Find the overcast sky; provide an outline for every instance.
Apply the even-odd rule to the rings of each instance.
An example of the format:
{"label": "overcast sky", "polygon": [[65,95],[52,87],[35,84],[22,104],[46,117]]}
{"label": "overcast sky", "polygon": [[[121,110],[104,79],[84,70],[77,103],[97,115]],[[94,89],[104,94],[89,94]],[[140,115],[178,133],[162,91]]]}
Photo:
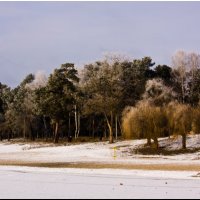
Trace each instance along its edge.
{"label": "overcast sky", "polygon": [[200,17],[200,2],[0,2],[0,82],[15,86],[29,73],[34,73],[39,70],[43,70],[49,73],[55,68],[66,62],[72,62],[79,66],[85,63],[102,58],[103,52],[117,52],[131,56],[134,58],[140,58],[144,56],[151,56],[157,64],[170,64],[172,55],[176,50],[183,49],[187,51],[195,51],[200,52],[200,27],[199,23]]}

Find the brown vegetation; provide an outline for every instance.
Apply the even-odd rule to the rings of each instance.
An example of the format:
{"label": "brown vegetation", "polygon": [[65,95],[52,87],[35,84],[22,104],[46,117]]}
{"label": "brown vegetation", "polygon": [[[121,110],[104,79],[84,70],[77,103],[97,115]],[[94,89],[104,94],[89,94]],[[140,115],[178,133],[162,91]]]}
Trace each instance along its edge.
{"label": "brown vegetation", "polygon": [[116,164],[110,163],[102,163],[94,162],[66,163],[60,163],[62,162],[56,163],[49,163],[33,162],[29,162],[9,161],[1,161],[0,159],[0,165],[3,166],[18,166],[35,167],[39,167],[58,168],[69,168],[88,169],[117,169],[136,170],[147,170],[174,171],[199,171],[200,167],[200,165],[180,164],[122,164],[114,163]]}

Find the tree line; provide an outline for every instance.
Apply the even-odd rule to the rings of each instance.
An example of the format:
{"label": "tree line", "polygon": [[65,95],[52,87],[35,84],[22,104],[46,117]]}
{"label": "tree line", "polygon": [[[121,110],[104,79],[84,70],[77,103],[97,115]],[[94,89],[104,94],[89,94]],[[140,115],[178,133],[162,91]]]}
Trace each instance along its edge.
{"label": "tree line", "polygon": [[111,144],[119,137],[128,138],[147,138],[148,145],[152,145],[151,142],[153,138],[156,149],[159,148],[158,137],[169,136],[176,134],[181,135],[183,139],[183,148],[186,148],[186,135],[192,131],[199,134],[200,124],[199,120],[200,114],[200,109],[199,105],[200,95],[200,55],[194,52],[190,53],[183,51],[177,51],[172,58],[172,66],[162,65],[156,65],[150,57],[145,57],[141,59],[126,59],[116,56],[111,56],[93,63],[87,64],[81,69],[77,69],[74,64],[70,63],[63,64],[47,77],[44,73],[40,72],[36,74],[29,74],[16,88],[12,89],[7,85],[0,83],[0,136],[1,140],[6,139],[21,138],[33,140],[38,139],[47,140],[51,140],[58,144],[60,137],[70,140],[79,138],[80,136],[95,137],[108,139]]}

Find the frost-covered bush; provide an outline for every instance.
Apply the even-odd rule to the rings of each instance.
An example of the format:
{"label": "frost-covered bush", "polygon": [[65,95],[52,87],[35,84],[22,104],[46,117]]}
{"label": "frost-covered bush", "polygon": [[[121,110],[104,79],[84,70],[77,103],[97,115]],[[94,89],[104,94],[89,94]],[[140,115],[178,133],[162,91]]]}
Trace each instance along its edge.
{"label": "frost-covered bush", "polygon": [[29,90],[33,90],[47,86],[46,85],[48,80],[44,72],[42,71],[38,71],[35,75],[35,77],[33,81],[31,83],[27,84],[26,83],[26,88],[31,89]]}
{"label": "frost-covered bush", "polygon": [[149,101],[155,105],[157,106],[161,106],[166,105],[170,102],[176,98],[176,95],[172,88],[168,87],[164,84],[163,80],[159,79],[151,79],[153,80],[148,80],[146,84],[145,92],[143,96],[144,99]]}

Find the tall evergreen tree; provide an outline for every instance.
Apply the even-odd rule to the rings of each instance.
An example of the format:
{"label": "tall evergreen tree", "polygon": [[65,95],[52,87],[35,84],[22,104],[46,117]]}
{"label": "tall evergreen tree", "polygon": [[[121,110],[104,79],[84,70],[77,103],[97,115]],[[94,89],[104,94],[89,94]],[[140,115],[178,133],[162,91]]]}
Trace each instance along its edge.
{"label": "tall evergreen tree", "polygon": [[132,61],[134,62],[124,62],[121,64],[122,68],[122,71],[120,79],[122,90],[122,94],[121,105],[123,109],[127,106],[132,106],[136,104],[140,99],[141,101],[142,94],[144,93],[147,80],[151,79],[155,77],[155,73],[153,69],[151,68],[155,65],[150,57],[145,57],[142,59],[136,59]]}
{"label": "tall evergreen tree", "polygon": [[59,138],[59,127],[62,121],[66,119],[68,117],[68,113],[72,111],[72,108],[75,103],[75,99],[76,85],[79,82],[78,73],[74,66],[74,64],[66,63],[61,66],[61,68],[55,70],[53,74],[50,75],[48,82],[46,87],[42,88],[37,91],[37,100],[40,112],[45,116],[47,116],[51,118],[53,126],[54,126],[54,142],[58,144]]}

